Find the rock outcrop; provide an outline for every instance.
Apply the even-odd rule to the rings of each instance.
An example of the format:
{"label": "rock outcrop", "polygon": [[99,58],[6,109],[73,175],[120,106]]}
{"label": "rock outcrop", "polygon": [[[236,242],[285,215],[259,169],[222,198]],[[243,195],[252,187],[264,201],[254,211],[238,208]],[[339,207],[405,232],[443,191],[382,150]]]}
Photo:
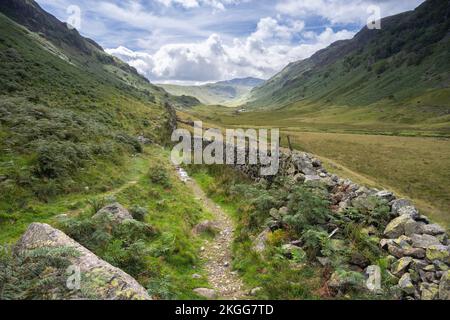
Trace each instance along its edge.
{"label": "rock outcrop", "polygon": [[80,283],[79,288],[67,290],[69,296],[59,297],[55,297],[55,299],[88,299],[111,300],[152,300],[146,290],[134,279],[128,274],[104,261],[59,230],[55,229],[47,224],[32,223],[15,246],[15,250],[16,254],[23,254],[27,251],[42,248],[73,248],[77,253],[77,255],[69,259],[73,266],[72,270],[80,270]]}

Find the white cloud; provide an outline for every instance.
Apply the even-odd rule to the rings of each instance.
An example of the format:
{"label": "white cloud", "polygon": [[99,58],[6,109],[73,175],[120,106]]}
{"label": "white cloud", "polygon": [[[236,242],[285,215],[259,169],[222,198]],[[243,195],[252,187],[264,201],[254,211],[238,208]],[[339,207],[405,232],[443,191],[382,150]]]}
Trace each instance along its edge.
{"label": "white cloud", "polygon": [[410,9],[425,1],[423,0],[410,0],[406,1],[390,0],[349,0],[345,1],[339,0],[283,0],[276,5],[276,9],[281,13],[295,17],[304,17],[314,15],[325,18],[334,24],[341,23],[354,23],[365,24],[372,13],[368,11],[369,7],[374,5],[380,8],[382,17],[393,15]]}
{"label": "white cloud", "polygon": [[292,38],[294,34],[298,33],[303,30],[305,25],[303,21],[295,21],[290,23],[290,25],[281,25],[277,20],[270,17],[268,17],[260,20],[257,26],[257,30],[253,33],[251,37],[257,40],[265,40],[275,38],[287,39],[288,40]]}
{"label": "white cloud", "polygon": [[180,44],[170,44],[164,45],[153,54],[142,52],[133,51],[123,47],[107,50],[108,53],[115,55],[127,62],[152,81],[164,82],[171,81],[186,81],[201,82],[222,80],[250,76],[268,78],[283,68],[287,63],[306,58],[321,49],[338,40],[351,38],[355,33],[344,30],[335,33],[330,27],[320,33],[304,32],[308,43],[293,43],[292,38],[303,31],[305,24],[301,21],[292,21],[286,24],[281,24],[278,20],[271,18],[264,18],[259,21],[256,31],[244,39],[236,39],[230,43],[224,43],[219,35],[213,34],[203,42]]}
{"label": "white cloud", "polygon": [[156,0],[167,7],[179,5],[187,9],[197,8],[201,6],[206,6],[214,8],[214,9],[223,11],[226,7],[226,5],[235,4],[242,2],[246,2],[246,0]]}

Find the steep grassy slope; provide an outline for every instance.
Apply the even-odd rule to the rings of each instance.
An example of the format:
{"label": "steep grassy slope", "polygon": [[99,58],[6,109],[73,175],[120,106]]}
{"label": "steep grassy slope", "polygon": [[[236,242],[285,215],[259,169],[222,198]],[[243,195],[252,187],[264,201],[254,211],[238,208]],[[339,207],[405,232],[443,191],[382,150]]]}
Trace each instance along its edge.
{"label": "steep grassy slope", "polygon": [[132,68],[119,60],[104,53],[102,49],[92,41],[84,38],[40,9],[34,1],[1,1],[0,12],[4,12],[35,29],[38,33],[29,30],[0,13],[0,195],[0,209],[3,213],[2,219],[8,219],[9,213],[25,208],[34,198],[44,202],[57,195],[83,191],[89,189],[105,190],[119,182],[117,172],[122,170],[126,157],[141,152],[142,148],[137,139],[137,135],[143,135],[154,142],[164,143],[174,124],[173,106],[183,102],[159,88],[152,85]]}
{"label": "steep grassy slope", "polygon": [[198,86],[186,86],[166,84],[160,86],[170,93],[177,96],[192,96],[197,98],[202,103],[208,105],[215,105],[236,106],[245,102],[248,94],[251,90],[264,82],[263,80],[254,78],[246,78],[242,79],[236,79]]}
{"label": "steep grassy slope", "polygon": [[308,59],[291,64],[263,85],[252,91],[248,108],[284,108],[304,119],[315,118],[324,123],[338,121],[350,123],[367,121],[382,123],[389,122],[401,124],[421,123],[424,119],[437,123],[448,123],[450,110],[450,33],[450,5],[448,1],[428,0],[414,11],[383,19],[381,30],[369,30],[365,28],[351,40],[337,42]]}

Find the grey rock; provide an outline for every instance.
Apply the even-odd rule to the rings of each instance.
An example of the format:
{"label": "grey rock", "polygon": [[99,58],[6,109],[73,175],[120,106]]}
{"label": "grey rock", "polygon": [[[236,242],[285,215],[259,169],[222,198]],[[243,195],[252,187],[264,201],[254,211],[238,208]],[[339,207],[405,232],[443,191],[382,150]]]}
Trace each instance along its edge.
{"label": "grey rock", "polygon": [[260,233],[254,241],[253,250],[259,253],[261,253],[265,250],[268,237],[271,232],[271,230],[270,229],[266,229]]}
{"label": "grey rock", "polygon": [[380,293],[381,291],[381,279],[382,281],[381,271],[380,267],[376,265],[369,265],[366,270],[366,274],[368,277],[366,281],[366,286],[369,291],[375,293]]}
{"label": "grey rock", "polygon": [[305,178],[304,182],[307,183],[313,183],[318,182],[322,179],[317,175],[306,175]]}
{"label": "grey rock", "polygon": [[407,216],[413,219],[417,219],[420,215],[417,209],[413,206],[407,206],[399,209],[398,212],[399,216]]}
{"label": "grey rock", "polygon": [[412,202],[406,199],[398,199],[396,200],[395,200],[390,203],[391,207],[391,212],[397,215],[398,215],[400,209],[404,207],[411,206],[412,206]]}
{"label": "grey rock", "polygon": [[389,245],[393,245],[395,244],[395,240],[393,239],[381,239],[380,242],[380,246],[382,249],[386,249],[388,246]]}
{"label": "grey rock", "polygon": [[425,258],[426,253],[425,250],[426,249],[418,248],[411,248],[407,249],[404,249],[403,252],[405,256],[409,256],[414,258],[421,259]]}
{"label": "grey rock", "polygon": [[446,232],[446,230],[440,226],[436,224],[430,224],[426,225],[423,225],[421,228],[421,233],[430,235],[434,236],[447,233]]}
{"label": "grey rock", "polygon": [[442,300],[450,300],[450,271],[445,271],[440,280],[439,287],[439,299]]}
{"label": "grey rock", "polygon": [[[106,300],[150,300],[151,298],[143,287],[134,279],[123,271],[102,260],[90,251],[75,241],[59,230],[53,228],[46,224],[32,223],[15,246],[15,251],[20,254],[32,249],[43,248],[73,248],[79,255],[75,257],[68,258],[73,265],[79,268],[83,275],[81,282],[81,290],[74,290],[71,294],[71,299],[90,299],[94,295],[97,299]],[[84,295],[85,292],[89,292],[90,298]]]}
{"label": "grey rock", "polygon": [[205,288],[197,288],[192,291],[194,292],[198,295],[207,299],[212,300],[217,299],[217,293],[214,291],[216,290]]}
{"label": "grey rock", "polygon": [[414,285],[411,280],[410,274],[409,273],[405,273],[400,279],[398,285],[401,290],[407,295],[412,295],[415,293],[415,289]]}
{"label": "grey rock", "polygon": [[415,222],[410,216],[405,215],[401,215],[390,222],[387,226],[384,231],[384,235],[387,237],[392,239],[400,237],[400,236],[405,234],[405,227],[407,224],[411,224]]}
{"label": "grey rock", "polygon": [[429,261],[439,260],[450,264],[450,253],[449,249],[450,249],[448,246],[440,245],[431,245],[433,246],[429,246],[426,250],[426,256]]}
{"label": "grey rock", "polygon": [[261,287],[255,287],[257,288],[253,288],[249,293],[250,296],[257,296],[259,292],[260,292],[264,289]]}
{"label": "grey rock", "polygon": [[384,190],[376,193],[376,196],[380,198],[388,201],[389,202],[395,199],[395,197],[393,193],[389,191],[385,190]]}
{"label": "grey rock", "polygon": [[326,266],[332,265],[331,264],[331,260],[327,257],[317,257],[317,259],[321,265],[325,267]]}
{"label": "grey rock", "polygon": [[434,260],[433,263],[437,270],[442,271],[447,271],[449,270],[449,266],[445,263],[441,261],[437,260]]}
{"label": "grey rock", "polygon": [[421,229],[422,225],[418,222],[412,219],[408,219],[410,220],[407,220],[404,226],[404,234],[407,236],[412,236],[410,235],[421,233]]}
{"label": "grey rock", "polygon": [[413,247],[426,249],[431,246],[436,245],[441,245],[440,241],[435,237],[434,236],[423,234],[425,235],[414,234],[410,236],[412,241],[412,245]]}
{"label": "grey rock", "polygon": [[96,213],[92,218],[94,220],[102,220],[108,217],[112,218],[111,219],[111,221],[114,225],[118,224],[121,224],[123,221],[133,219],[132,215],[130,214],[128,210],[118,203],[115,203],[108,205],[103,208]]}
{"label": "grey rock", "polygon": [[403,257],[394,263],[391,268],[392,273],[397,276],[403,274],[405,270],[406,271],[413,260],[411,257]]}
{"label": "grey rock", "polygon": [[421,299],[422,300],[435,300],[438,298],[439,294],[439,286],[436,284],[421,283],[420,285]]}
{"label": "grey rock", "polygon": [[203,277],[201,275],[197,274],[193,274],[192,277],[194,279],[200,279]]}

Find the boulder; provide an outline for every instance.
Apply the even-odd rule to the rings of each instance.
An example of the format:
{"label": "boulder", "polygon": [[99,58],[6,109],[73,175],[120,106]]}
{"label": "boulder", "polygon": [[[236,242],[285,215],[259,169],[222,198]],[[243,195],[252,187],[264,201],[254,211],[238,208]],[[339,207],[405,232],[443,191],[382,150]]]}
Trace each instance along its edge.
{"label": "boulder", "polygon": [[410,235],[421,233],[421,230],[422,224],[412,219],[408,219],[405,224],[404,227],[404,234],[407,236],[412,236]]}
{"label": "boulder", "polygon": [[415,222],[412,218],[406,215],[401,215],[390,222],[387,226],[384,231],[384,235],[389,238],[393,239],[399,237],[405,233],[405,225],[410,224]]}
{"label": "boulder", "polygon": [[439,286],[436,284],[422,283],[420,284],[421,300],[436,300],[439,296]]}
{"label": "boulder", "polygon": [[405,256],[409,256],[418,259],[424,259],[426,254],[425,249],[419,248],[408,248],[410,249],[405,249],[404,248],[403,253]]}
{"label": "boulder", "polygon": [[395,200],[390,203],[391,207],[391,212],[397,215],[399,214],[399,210],[404,207],[411,206],[412,206],[412,202],[406,199],[398,199],[396,200]]}
{"label": "boulder", "polygon": [[330,279],[328,282],[328,286],[332,289],[339,292],[343,293],[350,289],[355,288],[359,288],[359,289],[364,287],[364,283],[363,278],[359,272],[347,271],[337,271],[332,274]]}
{"label": "boulder", "polygon": [[405,273],[400,279],[398,285],[401,290],[407,295],[413,295],[415,292],[415,288],[411,280],[410,274],[409,273]]}
{"label": "boulder", "polygon": [[417,209],[413,206],[404,206],[406,207],[401,207],[398,211],[399,216],[407,216],[413,219],[417,219],[420,215]]}
{"label": "boulder", "polygon": [[397,261],[392,265],[391,270],[394,275],[400,275],[406,270],[413,260],[411,257],[403,257]]}
{"label": "boulder", "polygon": [[440,241],[435,237],[434,236],[423,234],[425,235],[414,234],[410,236],[410,237],[412,241],[412,245],[413,247],[426,249],[431,246],[436,245],[441,245]]}
{"label": "boulder", "polygon": [[197,288],[193,290],[196,294],[207,299],[212,300],[217,299],[217,295],[215,291],[216,290],[205,288]]}
{"label": "boulder", "polygon": [[369,265],[366,270],[366,274],[368,277],[366,281],[366,286],[369,291],[374,293],[378,293],[381,292],[381,279],[382,279],[380,267],[376,265]]}
{"label": "boulder", "polygon": [[[15,251],[19,254],[27,252],[25,251],[41,248],[72,248],[77,252],[77,256],[68,258],[74,267],[80,270],[82,275],[80,283],[80,290],[71,290],[68,297],[65,296],[64,299],[88,299],[111,300],[152,300],[146,290],[134,279],[123,271],[98,258],[95,254],[79,244],[62,232],[46,224],[36,223],[32,223],[15,246]],[[56,300],[63,297],[55,297]]]}
{"label": "boulder", "polygon": [[449,247],[441,245],[431,245],[433,246],[429,246],[426,250],[426,256],[429,261],[433,261],[436,260],[443,261],[449,263],[450,263],[449,258],[450,254],[449,249]]}
{"label": "boulder", "polygon": [[92,218],[94,220],[99,220],[103,221],[109,218],[112,224],[115,225],[121,224],[124,221],[129,219],[133,219],[133,218],[129,211],[123,207],[123,206],[118,203],[115,203],[108,205],[103,208],[96,213]]}
{"label": "boulder", "polygon": [[446,230],[440,226],[436,224],[430,224],[426,225],[423,225],[421,228],[421,233],[430,235],[435,236],[443,234],[447,233],[446,232]]}
{"label": "boulder", "polygon": [[449,270],[449,266],[443,262],[438,260],[437,260],[433,261],[433,263],[434,265],[438,271],[447,271]]}

